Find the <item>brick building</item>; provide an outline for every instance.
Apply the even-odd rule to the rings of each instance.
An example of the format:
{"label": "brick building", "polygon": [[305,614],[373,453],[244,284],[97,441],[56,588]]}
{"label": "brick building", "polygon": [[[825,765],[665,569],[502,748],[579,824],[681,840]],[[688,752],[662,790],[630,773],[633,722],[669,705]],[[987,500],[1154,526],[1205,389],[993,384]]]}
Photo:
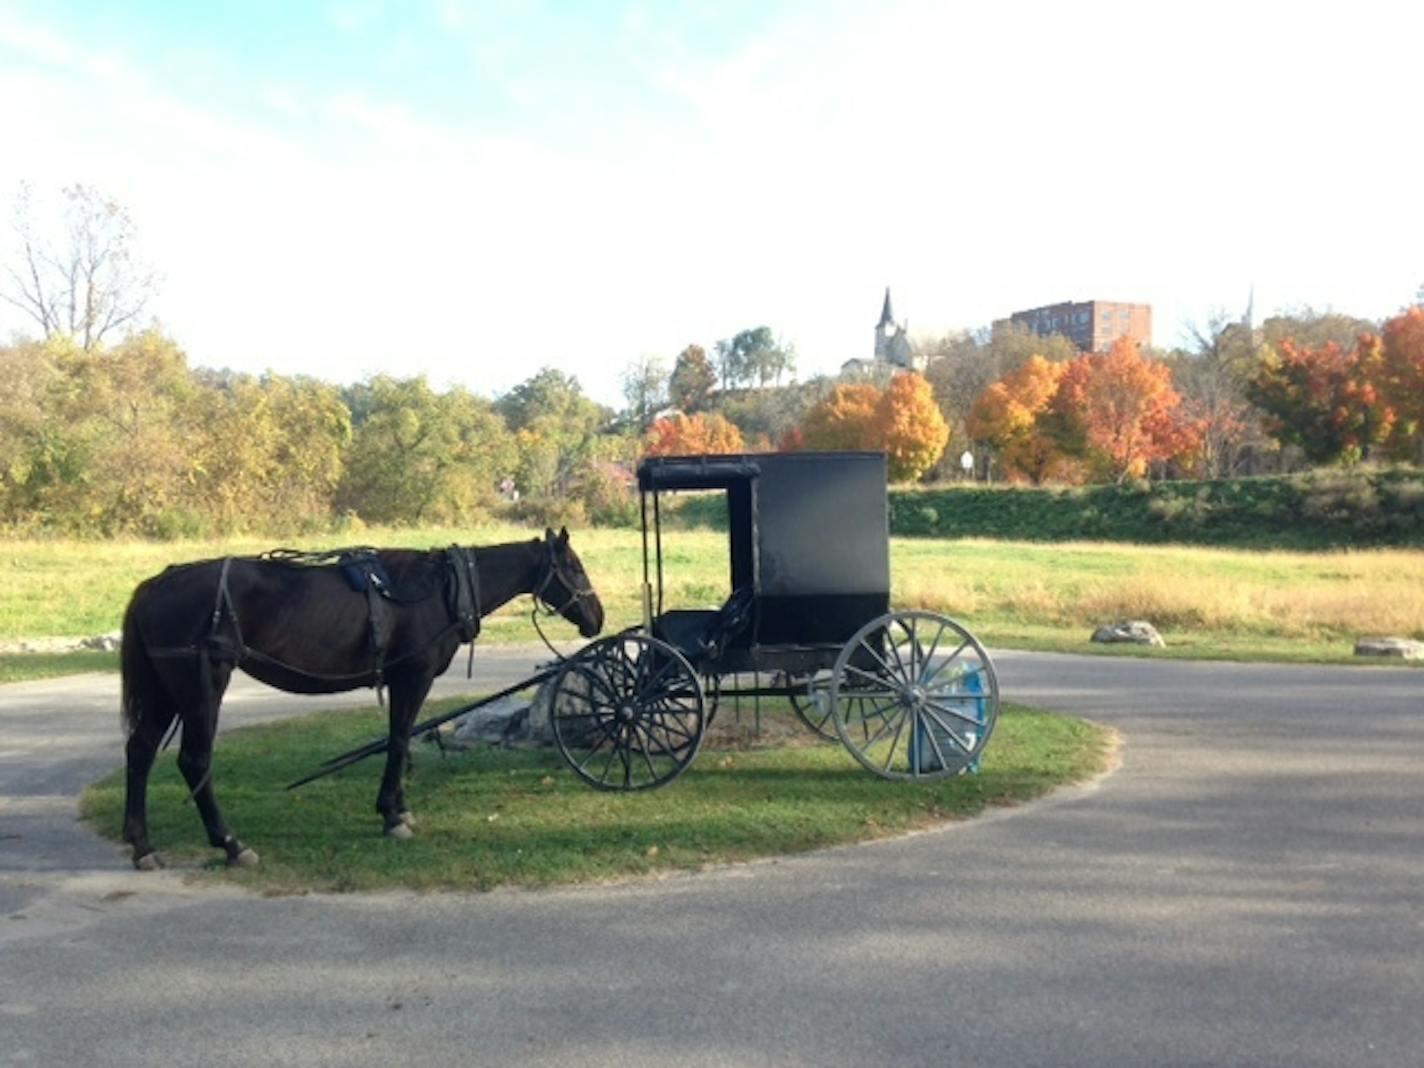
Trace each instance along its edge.
{"label": "brick building", "polygon": [[1095,301],[1067,302],[1013,313],[1008,321],[1026,326],[1041,336],[1056,333],[1066,336],[1085,352],[1104,352],[1120,337],[1130,337],[1144,347],[1151,346],[1151,305]]}

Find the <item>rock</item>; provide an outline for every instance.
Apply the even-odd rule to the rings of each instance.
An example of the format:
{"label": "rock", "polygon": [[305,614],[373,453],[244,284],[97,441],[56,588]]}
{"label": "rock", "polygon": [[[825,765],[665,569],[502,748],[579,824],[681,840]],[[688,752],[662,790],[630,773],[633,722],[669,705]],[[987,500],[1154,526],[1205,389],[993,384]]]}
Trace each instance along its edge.
{"label": "rock", "polygon": [[523,740],[528,736],[529,702],[516,696],[508,696],[477,709],[458,719],[450,741],[456,748],[467,748],[477,744],[504,745]]}
{"label": "rock", "polygon": [[102,651],[118,651],[121,643],[121,632],[114,631],[109,633],[83,639],[78,644],[80,649]]}
{"label": "rock", "polygon": [[[554,687],[559,676],[555,676],[539,686],[529,710],[529,742],[534,745],[551,746],[556,744],[550,712]],[[577,695],[583,695],[586,699],[592,693],[591,684],[581,676],[575,675],[566,680],[565,700],[573,702],[575,710],[586,711],[590,702],[579,702]],[[564,720],[565,742],[577,746],[581,744],[580,733],[573,722]],[[590,722],[586,731],[596,732],[602,729]]]}
{"label": "rock", "polygon": [[1358,639],[1354,648],[1354,655],[1361,656],[1390,657],[1408,659],[1424,659],[1424,642],[1398,637],[1379,637]]}
{"label": "rock", "polygon": [[1090,641],[1101,643],[1128,643],[1164,647],[1166,643],[1152,624],[1145,621],[1128,621],[1109,626],[1101,627],[1092,634]]}

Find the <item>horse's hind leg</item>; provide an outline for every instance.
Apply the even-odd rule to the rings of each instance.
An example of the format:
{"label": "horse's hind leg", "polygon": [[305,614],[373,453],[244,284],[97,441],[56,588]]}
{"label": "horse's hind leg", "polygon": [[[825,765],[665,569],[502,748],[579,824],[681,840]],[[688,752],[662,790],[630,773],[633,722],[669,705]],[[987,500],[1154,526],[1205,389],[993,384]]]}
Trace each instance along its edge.
{"label": "horse's hind leg", "polygon": [[[190,712],[184,719],[183,736],[177,763],[197,806],[211,845],[224,850],[230,865],[255,865],[259,859],[256,853],[242,844],[229,829],[217,804],[212,783],[212,757],[220,704],[232,670],[228,663],[209,664],[205,656],[199,666],[199,685],[195,700],[188,705]],[[209,674],[205,681],[201,676],[205,671]]]}
{"label": "horse's hind leg", "polygon": [[132,846],[134,866],[141,870],[153,870],[162,866],[150,842],[146,807],[148,779],[164,733],[174,719],[175,710],[166,697],[153,693],[143,706],[143,713],[133,725],[126,746],[126,798],[123,840]]}

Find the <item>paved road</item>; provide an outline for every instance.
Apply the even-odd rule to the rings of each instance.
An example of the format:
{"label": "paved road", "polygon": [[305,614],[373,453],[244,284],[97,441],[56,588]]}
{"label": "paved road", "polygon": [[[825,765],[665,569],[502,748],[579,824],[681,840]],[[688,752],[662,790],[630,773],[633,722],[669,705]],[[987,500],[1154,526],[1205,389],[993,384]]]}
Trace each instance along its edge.
{"label": "paved road", "polygon": [[[998,656],[1006,697],[1089,715],[1124,735],[1124,766],[1095,788],[1065,791],[1048,802],[917,837],[644,884],[558,892],[269,899],[128,871],[124,858],[73,821],[78,788],[120,759],[112,677],[0,686],[0,1064],[245,1064],[874,1065],[1402,1065],[1424,1063],[1424,673],[1401,670],[1203,664],[1006,653]],[[223,709],[227,725],[288,712],[290,701],[244,684]],[[483,651],[475,685],[488,687],[523,670],[518,653]]]}

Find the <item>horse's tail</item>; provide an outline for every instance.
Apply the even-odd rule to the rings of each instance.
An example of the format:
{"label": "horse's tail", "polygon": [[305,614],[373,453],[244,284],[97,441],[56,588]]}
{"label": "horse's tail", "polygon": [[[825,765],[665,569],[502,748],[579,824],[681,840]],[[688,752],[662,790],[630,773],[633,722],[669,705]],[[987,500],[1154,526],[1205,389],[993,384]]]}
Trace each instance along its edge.
{"label": "horse's tail", "polygon": [[139,607],[147,582],[138,587],[127,606],[122,625],[120,651],[121,683],[121,727],[126,738],[133,734],[143,719],[146,694],[152,694],[158,683],[152,662],[145,646],[139,620]]}

